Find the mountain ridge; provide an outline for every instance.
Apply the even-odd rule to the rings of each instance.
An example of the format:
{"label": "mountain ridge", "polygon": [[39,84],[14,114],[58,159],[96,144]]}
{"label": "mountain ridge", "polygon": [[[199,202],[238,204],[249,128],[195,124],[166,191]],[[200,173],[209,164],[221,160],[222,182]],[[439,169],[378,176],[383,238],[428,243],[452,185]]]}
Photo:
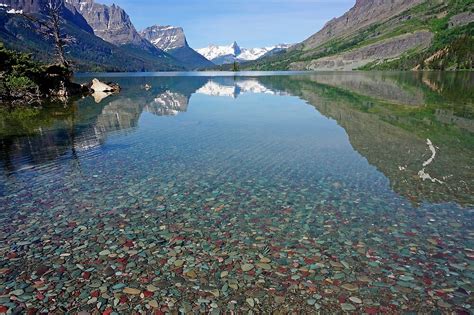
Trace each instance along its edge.
{"label": "mountain ridge", "polygon": [[[176,59],[155,47],[150,43],[145,46],[134,45],[133,41],[125,45],[117,45],[107,42],[95,35],[93,29],[71,0],[64,3],[61,14],[63,21],[62,27],[65,34],[75,39],[68,47],[68,55],[74,66],[75,70],[82,71],[169,71],[186,69]],[[38,60],[45,62],[51,62],[55,60],[54,53],[54,46],[51,40],[34,31],[35,27],[30,21],[16,14],[8,14],[9,9],[17,10],[38,18],[45,18],[46,0],[3,0],[4,4],[0,9],[0,40],[8,48],[30,53]]]}
{"label": "mountain ridge", "polygon": [[197,49],[195,50],[209,60],[218,65],[229,64],[235,62],[243,62],[256,60],[268,54],[288,49],[292,45],[286,44],[280,44],[272,46],[260,48],[241,48],[235,40],[231,45],[224,46],[212,45],[212,44],[207,47]]}
{"label": "mountain ridge", "polygon": [[375,69],[387,70],[448,69],[472,69],[474,62],[474,41],[473,37],[474,7],[472,0],[357,0],[354,6],[344,14],[327,22],[322,29],[305,40],[293,46],[286,52],[275,56],[265,57],[245,65],[244,69],[251,70],[306,70],[321,71]]}
{"label": "mountain ridge", "polygon": [[95,35],[108,42],[117,46],[121,46],[125,45],[134,46],[154,54],[160,55],[163,51],[155,46],[139,34],[132,22],[128,14],[119,6],[115,4],[110,5],[100,4],[92,0],[65,0],[65,4],[72,6],[81,14],[93,30]]}

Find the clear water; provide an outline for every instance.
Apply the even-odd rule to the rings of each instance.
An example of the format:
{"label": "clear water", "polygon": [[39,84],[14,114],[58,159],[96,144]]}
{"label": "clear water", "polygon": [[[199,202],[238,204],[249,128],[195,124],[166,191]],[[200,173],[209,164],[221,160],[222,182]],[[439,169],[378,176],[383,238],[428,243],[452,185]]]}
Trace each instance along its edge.
{"label": "clear water", "polygon": [[[0,305],[11,311],[35,310],[63,312],[94,311],[123,313],[151,311],[213,312],[238,311],[358,312],[375,313],[450,311],[468,314],[473,311],[474,247],[474,110],[473,73],[278,73],[192,74],[101,74],[101,80],[118,82],[123,89],[119,95],[93,95],[66,105],[51,104],[42,109],[0,110],[0,252]],[[86,73],[76,79],[83,83],[92,79]]]}

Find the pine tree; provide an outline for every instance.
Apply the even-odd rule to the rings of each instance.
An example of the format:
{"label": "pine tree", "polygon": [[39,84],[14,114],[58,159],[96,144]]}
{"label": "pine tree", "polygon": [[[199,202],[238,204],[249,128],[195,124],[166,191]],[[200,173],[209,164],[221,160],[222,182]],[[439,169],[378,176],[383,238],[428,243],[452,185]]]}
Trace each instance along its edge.
{"label": "pine tree", "polygon": [[238,72],[239,70],[239,64],[235,61],[234,61],[232,69],[233,72]]}

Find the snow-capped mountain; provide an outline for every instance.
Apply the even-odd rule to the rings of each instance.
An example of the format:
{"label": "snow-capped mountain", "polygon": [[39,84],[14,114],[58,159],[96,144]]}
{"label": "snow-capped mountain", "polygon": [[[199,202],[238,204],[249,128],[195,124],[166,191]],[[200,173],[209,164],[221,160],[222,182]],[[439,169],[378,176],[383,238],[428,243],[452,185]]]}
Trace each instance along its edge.
{"label": "snow-capped mountain", "polygon": [[140,35],[144,38],[148,40],[158,48],[167,51],[178,48],[182,47],[187,46],[186,38],[183,30],[181,27],[169,26],[163,26],[156,25],[149,27],[140,32]]}
{"label": "snow-capped mountain", "polygon": [[227,46],[223,46],[211,45],[205,48],[196,49],[196,51],[211,61],[217,58],[225,56],[231,56],[229,55],[235,56],[239,55],[241,53],[241,49],[240,48],[236,42],[235,42],[231,45]]}
{"label": "snow-capped mountain", "polygon": [[242,61],[249,61],[258,59],[270,53],[274,53],[278,51],[284,50],[290,47],[292,45],[284,44],[260,48],[241,48],[235,41],[232,45],[224,46],[211,45],[207,47],[198,49],[196,51],[214,63],[219,65],[231,63],[235,61],[241,62]]}

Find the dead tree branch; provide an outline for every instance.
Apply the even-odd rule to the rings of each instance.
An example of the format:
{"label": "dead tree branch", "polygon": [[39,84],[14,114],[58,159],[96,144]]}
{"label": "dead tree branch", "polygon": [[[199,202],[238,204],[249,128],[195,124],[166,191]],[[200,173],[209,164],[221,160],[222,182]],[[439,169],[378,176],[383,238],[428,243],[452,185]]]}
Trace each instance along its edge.
{"label": "dead tree branch", "polygon": [[70,63],[66,56],[65,48],[70,44],[74,42],[75,39],[63,33],[62,26],[64,22],[61,16],[61,14],[64,8],[64,0],[48,0],[45,14],[45,18],[38,17],[21,11],[14,14],[21,16],[35,25],[34,31],[53,41],[55,53],[58,59],[58,63],[65,68],[70,69]]}

